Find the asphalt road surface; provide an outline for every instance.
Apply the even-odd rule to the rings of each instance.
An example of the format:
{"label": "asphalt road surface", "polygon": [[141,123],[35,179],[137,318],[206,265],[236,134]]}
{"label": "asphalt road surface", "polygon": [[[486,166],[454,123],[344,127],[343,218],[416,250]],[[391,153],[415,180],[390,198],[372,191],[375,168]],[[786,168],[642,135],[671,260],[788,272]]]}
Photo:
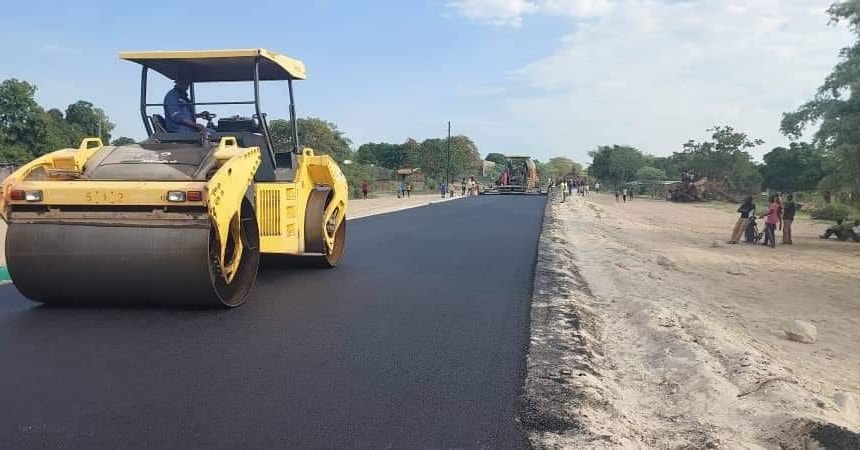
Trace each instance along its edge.
{"label": "asphalt road surface", "polygon": [[40,306],[23,298],[11,284],[0,288],[0,441],[3,448],[329,448],[333,447],[410,448],[526,448],[524,432],[516,420],[525,368],[531,288],[539,234],[546,197],[505,196],[468,199],[348,222],[348,249],[341,267],[333,270],[279,269],[262,271],[250,302],[235,310],[188,310],[164,308],[65,308]]}

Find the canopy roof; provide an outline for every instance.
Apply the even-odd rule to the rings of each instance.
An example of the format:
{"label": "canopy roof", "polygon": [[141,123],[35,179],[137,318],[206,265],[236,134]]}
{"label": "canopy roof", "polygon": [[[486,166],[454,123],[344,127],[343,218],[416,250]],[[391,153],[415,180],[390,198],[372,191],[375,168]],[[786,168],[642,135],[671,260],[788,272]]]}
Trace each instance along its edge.
{"label": "canopy roof", "polygon": [[172,80],[182,79],[191,82],[254,81],[254,62],[256,57],[260,55],[260,80],[306,79],[306,70],[303,62],[260,48],[257,49],[209,50],[187,51],[161,51],[121,52],[119,58],[138,63],[158,72]]}

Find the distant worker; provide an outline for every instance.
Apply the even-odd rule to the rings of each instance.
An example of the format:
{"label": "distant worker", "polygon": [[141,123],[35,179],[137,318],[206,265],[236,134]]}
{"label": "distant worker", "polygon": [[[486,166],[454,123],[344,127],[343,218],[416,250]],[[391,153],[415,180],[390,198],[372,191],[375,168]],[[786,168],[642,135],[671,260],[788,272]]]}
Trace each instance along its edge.
{"label": "distant worker", "polygon": [[624,203],[626,203],[628,195],[628,192],[626,188],[625,187],[622,191],[622,198]]}
{"label": "distant worker", "polygon": [[369,184],[367,180],[365,179],[362,183],[362,187],[361,187],[364,199],[367,199]]}
{"label": "distant worker", "polygon": [[835,222],[837,222],[836,226],[827,228],[824,235],[820,236],[821,239],[828,239],[832,236],[836,236],[837,240],[841,241],[845,241],[849,239],[852,239],[856,241],[860,240],[854,228],[860,229],[860,220],[855,221],[853,226],[849,223],[844,223],[844,219],[840,218]]}
{"label": "distant worker", "polygon": [[411,194],[412,186],[411,182],[407,182],[406,187],[406,194],[407,198],[411,197]]}
{"label": "distant worker", "polygon": [[793,194],[789,194],[786,201],[783,206],[783,226],[782,233],[783,231],[782,244],[785,245],[793,245],[792,236],[792,224],[794,220],[798,206],[794,200]]}
{"label": "distant worker", "polygon": [[777,196],[774,195],[770,197],[770,203],[767,212],[759,217],[762,218],[766,217],[765,224],[766,225],[765,232],[765,239],[763,245],[775,248],[776,244],[775,235],[776,229],[781,220],[779,214],[780,210],[780,206],[777,200]]}
{"label": "distant worker", "polygon": [[598,182],[596,182],[594,186],[595,188],[595,193],[599,194],[600,192],[600,183]]}
{"label": "distant worker", "polygon": [[750,215],[755,211],[755,205],[752,196],[748,195],[737,210],[740,215],[734,227],[729,244],[735,244],[740,240],[741,236],[745,231],[750,222]]}
{"label": "distant worker", "polygon": [[465,196],[466,195],[467,185],[466,178],[462,178],[461,184],[461,188],[462,192],[461,191],[461,196]]}
{"label": "distant worker", "polygon": [[562,196],[562,203],[565,202],[566,198],[568,194],[568,188],[567,183],[566,181],[562,179],[560,186],[560,188]]}
{"label": "distant worker", "polygon": [[196,122],[192,103],[188,95],[189,82],[184,80],[176,80],[174,87],[167,92],[164,99],[164,103],[165,125],[166,131],[173,133],[202,132],[206,129],[205,125]]}

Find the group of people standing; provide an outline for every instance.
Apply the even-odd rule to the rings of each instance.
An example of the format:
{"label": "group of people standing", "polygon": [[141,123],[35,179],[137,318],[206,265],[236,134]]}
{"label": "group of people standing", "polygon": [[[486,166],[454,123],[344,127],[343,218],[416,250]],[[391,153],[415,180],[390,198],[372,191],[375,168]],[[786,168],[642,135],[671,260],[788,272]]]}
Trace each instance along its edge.
{"label": "group of people standing", "polygon": [[470,177],[468,181],[464,177],[461,182],[461,195],[464,196],[468,195],[470,197],[474,196],[478,196],[479,193],[478,188],[478,184],[474,177]]}
{"label": "group of people standing", "polygon": [[[774,194],[769,197],[769,202],[766,212],[757,217],[765,220],[765,229],[763,233],[764,240],[762,245],[774,248],[776,244],[776,236],[777,228],[782,231],[782,245],[792,245],[792,226],[798,206],[794,200],[793,194],[788,194],[785,203],[781,198],[780,194]],[[740,215],[734,227],[729,244],[737,244],[743,234],[746,242],[753,244],[760,238],[756,226],[756,206],[751,195],[747,197],[737,210]]]}

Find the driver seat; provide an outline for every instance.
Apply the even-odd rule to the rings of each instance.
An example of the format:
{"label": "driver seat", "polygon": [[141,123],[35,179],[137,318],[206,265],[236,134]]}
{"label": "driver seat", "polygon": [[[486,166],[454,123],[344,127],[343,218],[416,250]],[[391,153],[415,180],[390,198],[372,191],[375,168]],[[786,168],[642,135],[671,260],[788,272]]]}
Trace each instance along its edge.
{"label": "driver seat", "polygon": [[164,117],[158,114],[154,114],[150,116],[150,121],[153,128],[154,132],[158,134],[163,133],[167,133],[166,127],[166,123]]}

